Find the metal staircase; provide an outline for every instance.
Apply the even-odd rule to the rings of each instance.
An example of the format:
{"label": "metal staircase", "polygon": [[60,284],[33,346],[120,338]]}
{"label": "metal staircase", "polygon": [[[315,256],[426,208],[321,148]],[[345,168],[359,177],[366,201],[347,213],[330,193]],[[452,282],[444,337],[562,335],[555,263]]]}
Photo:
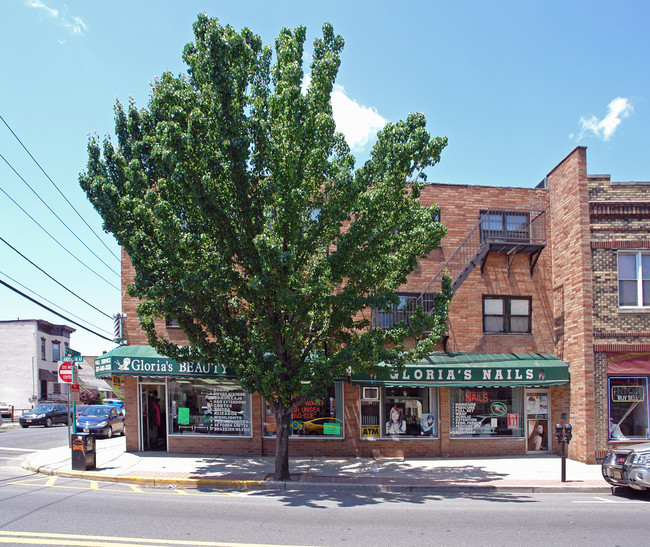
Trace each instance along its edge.
{"label": "metal staircase", "polygon": [[444,274],[451,276],[453,295],[478,265],[483,275],[488,255],[492,253],[504,253],[509,276],[514,257],[518,254],[528,254],[531,278],[540,255],[546,244],[546,231],[545,212],[536,210],[515,210],[489,209],[481,212],[477,223],[433,279],[429,283],[420,295],[400,295],[400,303],[391,310],[383,311],[373,310],[370,323],[375,327],[388,328],[394,323],[408,318],[419,305],[429,314],[433,309],[434,297],[441,289],[441,282]]}

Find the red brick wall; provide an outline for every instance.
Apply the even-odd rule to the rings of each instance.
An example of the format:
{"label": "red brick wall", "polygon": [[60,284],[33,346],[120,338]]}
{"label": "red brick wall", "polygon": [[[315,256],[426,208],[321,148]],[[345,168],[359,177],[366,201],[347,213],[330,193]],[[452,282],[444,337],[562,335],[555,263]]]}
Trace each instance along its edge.
{"label": "red brick wall", "polygon": [[[483,275],[477,266],[454,295],[450,308],[450,336],[448,350],[466,352],[529,352],[554,353],[551,287],[551,256],[550,245],[542,251],[531,278],[528,254],[515,256],[508,275],[506,255],[502,253],[492,253],[488,256]],[[478,222],[480,211],[490,208],[505,210],[538,210],[548,212],[548,192],[543,189],[469,186],[465,185],[429,184],[423,190],[421,200],[423,204],[437,203],[441,209],[441,221],[447,229],[447,234],[443,239],[439,249],[434,250],[428,257],[420,262],[401,290],[405,292],[421,292],[465,239]],[[487,335],[483,334],[482,295],[503,295],[532,296],[532,334]],[[547,220],[547,241],[549,241],[549,224]]]}
{"label": "red brick wall", "polygon": [[591,260],[586,159],[586,148],[578,147],[557,166],[547,177],[547,184],[550,192],[553,289],[555,296],[555,321],[560,326],[555,353],[570,364],[571,389],[569,422],[573,425],[574,436],[569,453],[571,458],[589,463],[595,463],[595,449],[594,378]]}

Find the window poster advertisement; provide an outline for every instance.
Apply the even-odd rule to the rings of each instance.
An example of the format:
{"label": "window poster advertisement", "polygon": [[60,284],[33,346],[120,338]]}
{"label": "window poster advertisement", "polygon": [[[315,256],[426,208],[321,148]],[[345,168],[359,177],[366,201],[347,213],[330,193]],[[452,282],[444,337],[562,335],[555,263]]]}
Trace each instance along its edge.
{"label": "window poster advertisement", "polygon": [[387,435],[406,434],[405,403],[391,403],[386,405],[386,418],[387,416],[386,431]]}
{"label": "window poster advertisement", "polygon": [[436,432],[435,417],[433,413],[425,413],[421,417],[420,431],[421,435],[436,436]]}
{"label": "window poster advertisement", "polygon": [[548,449],[547,441],[548,441],[548,420],[528,420],[528,451],[543,451]]}
{"label": "window poster advertisement", "polygon": [[527,414],[541,415],[548,416],[548,396],[540,394],[535,394],[527,396]]}

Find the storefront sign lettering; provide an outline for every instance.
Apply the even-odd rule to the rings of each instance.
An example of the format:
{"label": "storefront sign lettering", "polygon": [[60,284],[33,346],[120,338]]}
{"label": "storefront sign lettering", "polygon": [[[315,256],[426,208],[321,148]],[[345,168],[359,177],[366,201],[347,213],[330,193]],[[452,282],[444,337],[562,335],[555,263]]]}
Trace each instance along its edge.
{"label": "storefront sign lettering", "polygon": [[362,428],[362,438],[373,437],[379,437],[380,433],[379,429],[379,425],[363,425]]}
{"label": "storefront sign lettering", "polygon": [[124,357],[123,359],[110,358],[98,360],[95,369],[96,374],[101,376],[107,373],[111,372],[124,375],[141,375],[150,374],[173,375],[212,376],[222,376],[227,374],[225,366],[218,364],[207,364],[195,362],[185,362],[179,363],[170,359],[145,359]]}
{"label": "storefront sign lettering", "polygon": [[523,381],[534,380],[534,369],[530,368],[526,369],[514,368],[475,368],[454,369],[442,368],[419,368],[404,370],[400,373],[394,373],[389,376],[391,380],[396,381],[400,380],[405,381],[489,381]]}
{"label": "storefront sign lettering", "polygon": [[465,392],[465,402],[483,402],[487,403],[489,399],[488,398],[488,394],[484,392]]}

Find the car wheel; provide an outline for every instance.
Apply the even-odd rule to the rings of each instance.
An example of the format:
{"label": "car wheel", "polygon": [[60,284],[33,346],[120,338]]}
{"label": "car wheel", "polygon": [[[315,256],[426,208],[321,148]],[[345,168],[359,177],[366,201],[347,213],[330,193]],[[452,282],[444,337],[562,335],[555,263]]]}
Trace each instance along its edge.
{"label": "car wheel", "polygon": [[52,425],[52,419],[49,417],[47,417],[45,423],[45,427],[51,427]]}
{"label": "car wheel", "polygon": [[111,426],[109,426],[106,434],[106,438],[108,439],[112,438],[113,434],[113,431]]}

